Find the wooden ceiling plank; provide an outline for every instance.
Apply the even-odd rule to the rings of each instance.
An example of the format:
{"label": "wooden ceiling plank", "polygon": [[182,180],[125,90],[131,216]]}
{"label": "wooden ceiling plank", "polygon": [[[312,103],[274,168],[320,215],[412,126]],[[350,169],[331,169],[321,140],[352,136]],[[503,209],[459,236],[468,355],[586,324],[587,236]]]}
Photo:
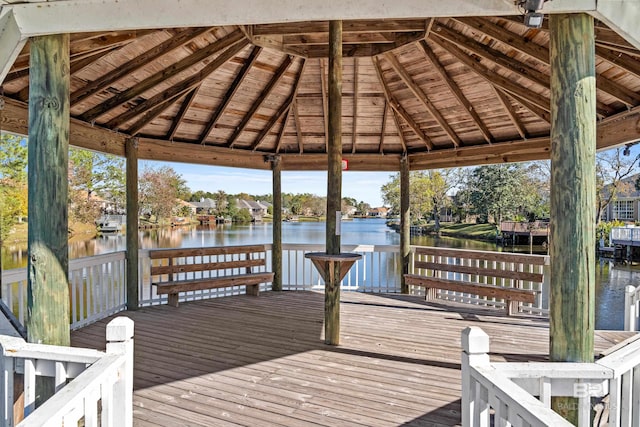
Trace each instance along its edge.
{"label": "wooden ceiling plank", "polygon": [[[416,19],[403,19],[399,20],[389,19],[383,20],[369,20],[343,21],[343,34],[358,33],[397,32],[420,31],[424,29],[424,20]],[[306,23],[302,26],[298,23],[258,24],[253,26],[253,35],[301,35],[319,33],[328,33],[328,21],[314,21]]]}
{"label": "wooden ceiling plank", "polygon": [[445,68],[441,63],[433,51],[423,39],[422,41],[418,44],[438,73],[446,84],[449,89],[458,101],[465,109],[472,119],[482,134],[485,140],[490,144],[494,142],[494,139],[491,133],[485,124],[479,116],[476,110],[453,79],[448,74]]}
{"label": "wooden ceiling plank", "polygon": [[412,78],[392,53],[387,53],[384,57],[390,64],[406,85],[424,106],[440,126],[447,134],[455,147],[461,146],[461,140],[449,125],[442,115],[433,104],[425,93]]}
{"label": "wooden ceiling plank", "polygon": [[527,90],[510,80],[498,74],[493,72],[463,51],[454,44],[443,38],[439,37],[434,30],[430,34],[429,39],[436,43],[446,50],[478,75],[493,85],[500,87],[510,93],[515,94],[533,104],[548,112],[550,111],[550,100],[543,96],[529,90]]}
{"label": "wooden ceiling plank", "polygon": [[625,87],[605,78],[601,75],[596,75],[596,85],[597,89],[601,90],[614,97],[628,107],[634,107],[640,104],[640,94],[628,89]]}
{"label": "wooden ceiling plank", "polygon": [[392,94],[384,78],[380,63],[378,58],[373,58],[374,67],[376,70],[378,78],[382,86],[387,102],[395,112],[397,112],[405,121],[414,132],[425,144],[430,151],[434,148],[433,144],[428,136],[424,133],[413,119],[395,98]]}
{"label": "wooden ceiling plank", "polygon": [[550,86],[550,77],[546,74],[536,69],[518,61],[508,56],[497,50],[491,48],[445,26],[438,25],[431,33],[443,38],[456,45],[484,58],[489,61],[534,83],[546,88]]}
{"label": "wooden ceiling plank", "polygon": [[[325,147],[325,153],[327,149],[328,133],[328,107],[327,78],[325,68],[325,63],[324,59],[319,59],[320,74],[321,84],[321,91],[323,114],[324,131]],[[296,116],[297,119],[297,113]]]}
{"label": "wooden ceiling plank", "polygon": [[615,66],[634,75],[635,77],[640,78],[640,61],[633,57],[613,50],[604,48],[600,46],[596,46],[596,55]]}
{"label": "wooden ceiling plank", "polygon": [[145,112],[135,123],[128,128],[126,132],[131,136],[135,136],[148,124],[163,113],[166,110],[177,102],[183,97],[193,93],[195,89],[191,89],[173,97],[161,103]]}
{"label": "wooden ceiling plank", "polygon": [[174,138],[179,127],[187,112],[190,108],[201,86],[197,86],[189,92],[182,103],[180,108],[174,119],[170,128],[166,135],[166,139],[172,142]]}
{"label": "wooden ceiling plank", "polygon": [[198,85],[221,66],[231,59],[243,49],[249,43],[245,38],[224,51],[197,73],[177,84],[163,90],[146,100],[129,109],[125,112],[108,121],[104,126],[112,129],[116,128],[142,113],[158,105],[183,94]]}
{"label": "wooden ceiling plank", "polygon": [[507,94],[500,89],[492,85],[492,87],[499,101],[508,115],[510,120],[523,140],[528,138],[528,134],[522,122],[515,111],[514,111]]}
{"label": "wooden ceiling plank", "polygon": [[264,101],[269,95],[280,79],[284,74],[292,62],[292,57],[288,55],[276,71],[271,79],[264,88],[259,96],[253,103],[251,107],[231,136],[228,141],[227,146],[231,148],[234,146],[238,137],[242,132],[253,117]]}
{"label": "wooden ceiling plank", "polygon": [[299,113],[297,102],[295,99],[293,105],[294,120],[296,131],[298,147],[298,151],[301,155],[304,151],[304,146],[303,137],[302,133],[301,128]]}
{"label": "wooden ceiling plank", "polygon": [[[522,97],[517,94],[512,93],[514,92],[505,92],[517,102],[519,103],[528,110],[536,116],[545,122],[550,124],[551,119],[550,112],[546,111],[544,108],[537,105]],[[501,91],[505,89],[500,88]]]}
{"label": "wooden ceiling plank", "polygon": [[194,65],[241,42],[247,43],[241,30],[237,30],[219,39],[189,56],[148,77],[136,85],[131,87],[99,104],[80,115],[80,119],[89,122],[93,121],[102,115],[127,102],[166,80],[188,69]]}
{"label": "wooden ceiling plank", "polygon": [[121,65],[104,75],[88,83],[83,87],[71,94],[70,98],[71,106],[103,90],[124,77],[141,68],[160,57],[184,45],[199,36],[209,31],[209,28],[197,28],[195,29],[187,29],[178,33],[173,37],[148,50],[144,53]]}
{"label": "wooden ceiling plank", "polygon": [[388,115],[388,111],[389,107],[385,98],[384,104],[383,113],[381,128],[380,140],[378,152],[381,154],[384,154],[384,143],[386,128],[386,124]]}
{"label": "wooden ceiling plank", "polygon": [[205,128],[198,138],[199,144],[204,144],[212,131],[224,113],[227,107],[235,95],[238,89],[248,74],[259,55],[262,51],[262,47],[255,46],[247,59],[226,92],[220,104],[216,108]]}
{"label": "wooden ceiling plank", "polygon": [[291,106],[295,99],[299,88],[299,84],[306,65],[306,61],[303,57],[300,68],[290,94],[283,104],[271,119],[267,125],[261,132],[255,140],[251,147],[252,152],[256,150],[266,136],[280,119],[285,115],[289,113]]}
{"label": "wooden ceiling plank", "polygon": [[354,57],[354,72],[353,77],[354,83],[353,102],[352,139],[352,154],[356,154],[357,130],[358,108],[358,59]]}
{"label": "wooden ceiling plank", "polygon": [[456,18],[454,19],[480,32],[505,45],[540,61],[545,64],[549,65],[549,54],[548,49],[535,43],[528,41],[523,37],[517,34],[511,32],[487,19],[473,17],[471,18]]}

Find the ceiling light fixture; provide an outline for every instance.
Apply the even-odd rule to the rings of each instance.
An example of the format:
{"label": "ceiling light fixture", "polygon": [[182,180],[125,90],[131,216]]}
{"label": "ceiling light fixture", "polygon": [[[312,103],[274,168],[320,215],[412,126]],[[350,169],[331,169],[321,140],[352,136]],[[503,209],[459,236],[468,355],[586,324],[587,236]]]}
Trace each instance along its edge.
{"label": "ceiling light fixture", "polygon": [[516,0],[517,6],[521,8],[522,12],[524,15],[524,23],[527,27],[534,28],[538,28],[542,27],[544,16],[540,11],[541,11],[545,2],[550,0]]}

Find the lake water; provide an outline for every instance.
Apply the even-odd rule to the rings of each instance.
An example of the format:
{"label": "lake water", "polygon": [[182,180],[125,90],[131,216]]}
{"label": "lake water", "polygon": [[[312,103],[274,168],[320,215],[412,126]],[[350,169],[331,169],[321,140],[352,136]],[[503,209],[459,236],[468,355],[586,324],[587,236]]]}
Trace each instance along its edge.
{"label": "lake water", "polygon": [[[219,225],[215,227],[182,227],[140,231],[141,249],[179,247],[192,247],[255,244],[268,244],[272,242],[272,223],[258,223],[245,225]],[[636,286],[640,281],[640,269],[602,260],[596,265],[596,329],[623,329],[623,316],[624,288],[628,285]],[[355,219],[342,222],[342,244],[398,245],[400,240],[399,234],[388,228],[383,219]],[[325,244],[325,222],[284,222],[282,231],[283,243],[314,244]],[[126,247],[125,237],[121,235],[110,235],[84,241],[70,243],[70,258],[77,258],[122,250]],[[427,236],[413,236],[411,242],[416,245],[485,250],[503,250],[493,243],[444,237],[438,239]],[[2,269],[26,267],[26,245],[19,247],[12,247],[2,252]],[[525,252],[529,250],[528,246],[507,249]]]}

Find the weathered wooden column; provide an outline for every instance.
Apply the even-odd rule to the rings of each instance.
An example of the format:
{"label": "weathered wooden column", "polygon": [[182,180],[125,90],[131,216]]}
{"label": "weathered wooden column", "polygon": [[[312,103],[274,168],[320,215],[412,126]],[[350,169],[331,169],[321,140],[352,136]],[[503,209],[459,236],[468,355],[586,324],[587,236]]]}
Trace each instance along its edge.
{"label": "weathered wooden column", "polygon": [[400,253],[402,265],[401,274],[401,291],[404,295],[409,293],[409,286],[405,283],[404,274],[409,273],[410,255],[410,189],[410,174],[408,157],[405,154],[400,161]]}
{"label": "weathered wooden column", "polygon": [[126,142],[125,150],[126,160],[126,250],[127,274],[127,310],[136,310],[139,305],[139,292],[138,288],[139,280],[139,263],[138,254],[139,250],[138,229],[138,140],[135,138],[129,138]]}
{"label": "weathered wooden column", "polygon": [[272,284],[272,291],[282,291],[282,209],[281,164],[281,160],[279,156],[275,156],[271,159],[272,173],[272,185],[273,189],[272,194],[273,210],[272,214],[273,220],[272,230],[273,234],[272,241],[272,271],[275,275]]}
{"label": "weathered wooden column", "polygon": [[[341,239],[337,227],[340,219],[337,213],[341,210],[342,162],[342,133],[341,129],[342,109],[342,21],[329,21],[329,62],[328,85],[328,139],[327,143],[328,159],[328,176],[326,226],[326,252],[330,255],[338,255],[341,250]],[[334,268],[325,282],[325,342],[334,345],[339,345],[340,317],[340,268]]]}
{"label": "weathered wooden column", "polygon": [[68,162],[70,109],[69,92],[69,34],[37,37],[30,38],[30,56],[28,172],[28,303],[26,324],[29,342],[68,346],[70,341],[68,270]]}
{"label": "weathered wooden column", "polygon": [[[550,15],[551,105],[551,230],[550,256],[551,264],[550,329],[550,357],[552,361],[593,362],[595,269],[595,198],[596,92],[594,38],[594,22],[592,17],[586,14]],[[558,398],[553,400],[553,408],[571,422],[577,424],[577,400],[573,398]]]}

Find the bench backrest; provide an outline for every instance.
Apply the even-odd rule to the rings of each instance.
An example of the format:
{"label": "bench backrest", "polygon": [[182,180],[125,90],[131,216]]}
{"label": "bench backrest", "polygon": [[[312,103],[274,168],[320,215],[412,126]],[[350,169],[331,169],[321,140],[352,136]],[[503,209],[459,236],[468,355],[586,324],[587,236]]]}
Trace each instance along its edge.
{"label": "bench backrest", "polygon": [[157,281],[169,281],[189,279],[203,277],[214,277],[248,273],[263,270],[266,265],[267,245],[242,245],[236,246],[166,249],[153,250],[149,252],[151,263],[150,275],[161,278]]}
{"label": "bench backrest", "polygon": [[533,284],[541,284],[544,280],[543,268],[548,262],[548,257],[537,255],[515,254],[511,253],[424,247],[415,247],[414,269],[416,274],[464,282],[473,282],[515,287],[521,287],[523,281]]}

